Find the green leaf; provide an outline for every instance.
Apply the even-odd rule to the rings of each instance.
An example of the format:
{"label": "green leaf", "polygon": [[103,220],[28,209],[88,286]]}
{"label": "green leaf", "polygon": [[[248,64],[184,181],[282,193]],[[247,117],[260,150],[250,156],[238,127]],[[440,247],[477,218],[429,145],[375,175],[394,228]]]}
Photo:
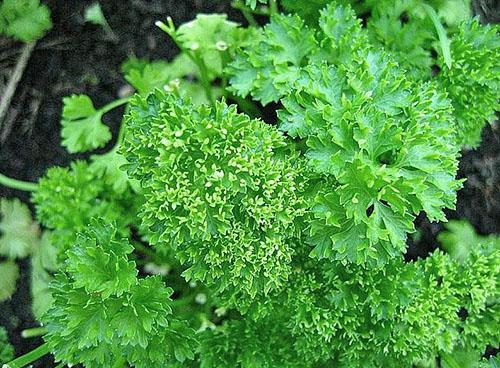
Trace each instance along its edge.
{"label": "green leaf", "polygon": [[24,42],[30,42],[39,39],[53,26],[50,18],[50,11],[46,5],[40,4],[40,0],[3,0],[0,6],[0,32]]}
{"label": "green leaf", "polygon": [[10,361],[14,358],[14,350],[13,346],[9,343],[7,332],[4,327],[0,326],[0,364],[2,364],[6,363]]}
{"label": "green leaf", "polygon": [[[161,61],[153,61],[151,62],[133,57],[129,58],[122,66],[122,70],[125,74],[127,80],[140,94],[145,96],[153,91],[157,88],[173,91],[174,90],[183,96],[190,99],[196,105],[207,104],[210,102],[207,98],[205,91],[201,83],[197,80],[199,76],[198,67],[193,62],[185,53],[180,53],[172,62],[168,63]],[[222,95],[222,89],[214,86],[212,90],[214,97],[218,97]]]}
{"label": "green leaf", "polygon": [[230,76],[230,91],[244,98],[249,94],[264,105],[273,101],[276,102],[287,93],[290,87],[299,78],[299,67],[305,64],[308,58],[312,58],[317,51],[317,43],[313,31],[305,26],[303,21],[297,16],[276,15],[272,17],[271,22],[258,34],[252,35],[247,46],[238,50],[238,54],[234,61],[229,65],[226,71]]}
{"label": "green leaf", "polygon": [[267,4],[268,2],[268,0],[245,0],[246,5],[250,7],[251,9],[255,9],[258,3],[259,4]]}
{"label": "green leaf", "polygon": [[451,39],[450,49],[454,61],[450,69],[446,64],[446,58],[439,54],[438,63],[441,69],[436,78],[442,89],[446,90],[454,108],[459,144],[473,148],[479,145],[481,138],[481,131],[486,123],[492,123],[496,118],[496,113],[500,108],[500,75],[497,61],[500,57],[500,42],[498,36],[500,27],[496,25],[481,25],[478,19],[471,19],[462,23]]}
{"label": "green leaf", "polygon": [[486,247],[490,244],[497,247],[500,247],[500,238],[494,235],[488,236],[484,236],[478,235],[472,225],[468,222],[464,220],[450,220],[445,226],[446,230],[438,234],[438,240],[442,246],[451,257],[462,263],[469,259],[474,250],[482,247]]}
{"label": "green leaf", "polygon": [[57,271],[59,267],[59,263],[57,259],[58,251],[56,247],[52,243],[51,234],[47,231],[43,233],[39,246],[34,251],[31,261],[31,276],[32,312],[37,319],[41,319],[43,316],[53,304],[52,294],[49,288],[49,283],[54,279],[51,273]]}
{"label": "green leaf", "polygon": [[320,11],[333,1],[329,0],[282,0],[281,3],[284,8],[288,11],[296,14],[306,21],[309,25],[316,26],[317,24]]}
{"label": "green leaf", "polygon": [[208,70],[209,78],[214,79],[222,75],[223,70],[234,51],[236,47],[243,46],[251,31],[241,28],[237,23],[227,20],[226,14],[198,14],[195,19],[180,26],[175,33],[175,39],[182,49],[191,54],[194,59],[201,60]]}
{"label": "green leaf", "polygon": [[16,284],[19,277],[19,269],[16,263],[12,261],[7,261],[3,262],[0,262],[0,274],[2,276],[0,283],[0,303],[8,299],[12,296],[16,289]]}
{"label": "green leaf", "polygon": [[92,165],[82,161],[74,161],[69,168],[53,167],[47,173],[39,182],[38,190],[34,193],[33,200],[37,210],[37,217],[42,224],[52,230],[52,240],[60,255],[64,256],[66,250],[72,247],[76,240],[76,233],[85,229],[92,217],[105,218],[111,222],[115,222],[120,236],[128,237],[130,233],[129,225],[136,222],[139,203],[143,201],[143,197],[129,188],[123,192],[116,192],[105,176],[98,176]]}
{"label": "green leaf", "polygon": [[136,97],[132,103],[127,122],[128,133],[123,146],[125,156],[129,162],[128,172],[131,177],[140,180],[146,200],[142,210],[143,223],[152,232],[151,241],[160,251],[174,249],[179,261],[190,266],[182,273],[187,280],[203,281],[223,295],[228,295],[236,302],[236,295],[261,296],[281,287],[290,271],[291,243],[294,233],[293,219],[303,212],[298,194],[303,184],[295,181],[300,161],[294,161],[295,154],[283,158],[278,152],[285,146],[284,138],[275,128],[237,112],[236,107],[220,102],[213,108],[203,105],[197,107],[182,98],[157,90],[146,98]]}
{"label": "green leaf", "polygon": [[0,254],[10,259],[24,258],[31,254],[32,250],[38,246],[40,231],[37,223],[33,221],[29,208],[17,198],[11,200],[4,198],[0,198]]}
{"label": "green leaf", "polygon": [[102,11],[100,4],[96,2],[86,8],[85,11],[84,18],[86,22],[88,22],[105,27],[107,27],[108,23]]}
{"label": "green leaf", "polygon": [[125,170],[120,168],[128,162],[126,160],[115,148],[109,152],[101,155],[92,155],[91,158],[92,163],[89,168],[97,177],[101,179],[117,193],[123,193],[130,187],[139,190],[139,187],[137,182],[130,180]]}
{"label": "green leaf", "polygon": [[146,95],[151,92],[156,88],[163,88],[171,80],[176,77],[175,74],[175,69],[168,63],[160,60],[149,62],[146,60],[130,59],[121,67],[125,72],[125,79],[141,94]]}
{"label": "green leaf", "polygon": [[108,127],[101,121],[103,113],[95,108],[90,98],[85,95],[71,95],[73,96],[63,98],[62,127],[61,135],[63,140],[62,144],[67,148],[70,153],[82,152],[95,149],[104,146],[111,138],[111,133]]}
{"label": "green leaf", "polygon": [[[67,261],[62,272],[58,273],[50,288],[54,301],[52,306],[41,320],[48,325],[48,332],[44,337],[57,360],[69,365],[81,364],[101,368],[111,367],[119,360],[123,359],[131,366],[144,368],[151,367],[171,366],[175,361],[194,357],[193,352],[196,348],[195,332],[184,323],[172,317],[172,311],[169,305],[172,289],[166,287],[160,277],[137,278],[135,263],[128,258],[133,249],[126,239],[117,239],[114,225],[102,220],[92,220],[90,226],[78,235],[76,243],[69,253]],[[186,352],[182,356],[179,351]]]}
{"label": "green leaf", "polygon": [[412,78],[427,80],[431,78],[431,68],[434,61],[431,54],[434,48],[434,43],[436,36],[432,22],[421,6],[424,1],[420,0],[381,0],[372,3],[373,9],[371,9],[372,15],[367,21],[367,29],[370,42],[378,48],[382,47],[390,53]]}
{"label": "green leaf", "polygon": [[[406,234],[414,231],[413,220],[420,211],[425,211],[431,220],[444,220],[443,207],[453,208],[457,190],[462,182],[456,179],[458,149],[456,145],[451,106],[433,84],[413,85],[405,79],[397,65],[386,53],[359,52],[348,61],[335,66],[324,62],[303,67],[300,78],[295,84],[295,91],[283,98],[283,109],[279,114],[281,130],[289,130],[292,137],[300,136],[309,168],[321,178],[325,177],[331,179],[318,184],[323,201],[329,192],[337,192],[339,205],[333,214],[322,214],[317,211],[331,212],[330,203],[316,203],[316,219],[312,220],[310,243],[315,256],[371,265],[384,263],[404,252],[406,245]],[[341,227],[323,222],[327,218],[336,218]],[[333,35],[334,24],[330,23],[329,29]]]}
{"label": "green leaf", "polygon": [[442,18],[449,27],[455,27],[461,23],[472,17],[472,7],[471,0],[445,0],[443,1],[436,1],[437,4],[433,5],[436,10],[440,18]]}
{"label": "green leaf", "polygon": [[68,272],[72,273],[75,287],[80,288],[85,288],[87,293],[99,293],[104,300],[112,295],[120,296],[126,291],[130,289],[131,285],[135,284],[137,273],[134,262],[128,261],[127,257],[133,250],[133,246],[117,241],[113,240],[115,233],[110,232],[110,230],[100,222],[93,221],[88,235],[82,235],[77,238],[77,246],[69,250],[68,257],[69,262],[67,268]]}
{"label": "green leaf", "polygon": [[422,4],[423,7],[432,21],[438,34],[439,40],[440,45],[443,58],[448,68],[452,68],[452,58],[450,50],[450,42],[447,36],[446,30],[444,28],[437,14],[434,9],[430,6],[426,4]]}

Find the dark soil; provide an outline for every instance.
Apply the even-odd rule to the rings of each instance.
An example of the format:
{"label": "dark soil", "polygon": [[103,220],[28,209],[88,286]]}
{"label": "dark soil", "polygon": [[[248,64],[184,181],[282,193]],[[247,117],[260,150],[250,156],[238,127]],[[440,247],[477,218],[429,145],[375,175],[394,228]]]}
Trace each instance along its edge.
{"label": "dark soil", "polygon": [[[51,9],[54,28],[37,46],[19,85],[10,114],[17,114],[11,127],[0,132],[0,172],[15,178],[36,182],[51,166],[67,164],[80,156],[70,155],[60,145],[60,119],[63,97],[75,93],[84,93],[89,95],[98,107],[115,99],[126,83],[120,74],[120,64],[131,54],[152,59],[171,59],[177,52],[175,45],[166,35],[154,26],[154,21],[165,19],[169,14],[177,25],[194,18],[198,13],[227,12],[233,20],[243,21],[238,13],[231,9],[229,0],[99,0],[112,28],[119,37],[119,42],[114,43],[107,40],[103,31],[97,26],[84,24],[83,17],[84,9],[94,1],[70,0],[50,0],[46,2]],[[464,188],[460,193],[456,211],[448,212],[449,218],[467,218],[481,234],[500,233],[500,128],[486,127],[483,133],[483,143],[477,150],[464,153],[460,167],[460,177],[467,178]],[[7,328],[10,338],[16,349],[16,355],[24,354],[40,344],[42,339],[20,339],[21,330],[37,326],[30,312],[29,261],[21,261],[22,274],[17,291],[11,301],[0,304],[0,324]],[[417,222],[421,235],[419,241],[410,241],[409,259],[424,255],[437,247],[435,236],[443,225],[430,223],[422,216]],[[0,187],[0,197],[18,197],[28,203],[29,194]],[[115,132],[121,120],[121,111],[116,111],[106,116],[107,121]],[[36,362],[35,367],[52,367],[50,358]],[[489,1],[476,2],[477,12],[481,12],[488,7],[477,7]],[[498,11],[492,10],[488,19],[498,19]]]}

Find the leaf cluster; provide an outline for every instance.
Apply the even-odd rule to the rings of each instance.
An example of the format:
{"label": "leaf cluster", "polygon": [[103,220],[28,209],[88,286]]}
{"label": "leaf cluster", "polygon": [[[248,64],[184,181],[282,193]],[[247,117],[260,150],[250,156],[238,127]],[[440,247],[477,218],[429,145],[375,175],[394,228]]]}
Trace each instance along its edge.
{"label": "leaf cluster", "polygon": [[146,201],[141,210],[142,223],[152,232],[151,240],[159,249],[172,247],[180,261],[191,266],[183,273],[188,280],[203,281],[233,301],[249,299],[283,286],[291,267],[292,244],[298,225],[294,222],[303,212],[300,195],[303,185],[299,182],[300,162],[294,154],[284,157],[285,138],[272,127],[237,112],[234,106],[227,106],[225,102],[217,103],[214,109],[204,106],[198,108],[178,97],[157,90],[146,98],[136,97],[131,104],[124,154],[129,162],[128,171],[130,176],[140,181]]}
{"label": "leaf cluster", "polygon": [[58,273],[51,287],[54,299],[54,304],[42,320],[48,325],[49,330],[45,338],[57,360],[71,365],[82,363],[89,367],[111,367],[121,360],[137,367],[167,366],[173,362],[193,358],[194,332],[184,322],[177,320],[171,316],[172,311],[169,303],[173,290],[165,286],[159,277],[138,278],[135,262],[128,259],[134,248],[126,240],[117,238],[116,228],[108,222],[93,220],[88,228],[78,235],[74,245],[68,252],[68,256],[62,271]]}
{"label": "leaf cluster", "polygon": [[[179,56],[168,62],[130,58],[121,66],[125,78],[138,93],[97,108],[86,94],[64,99],[62,141],[71,153],[91,151],[109,144],[111,132],[101,118],[113,108],[127,104],[124,121],[114,145],[106,154],[95,154],[66,168],[54,167],[42,178],[33,196],[38,219],[50,232],[31,234],[29,210],[14,203],[2,207],[0,251],[21,256],[33,237],[38,247],[25,254],[32,254],[34,311],[47,327],[46,345],[60,363],[90,367],[305,368],[347,367],[428,367],[485,366],[496,363],[480,359],[487,346],[499,346],[498,276],[500,271],[499,238],[478,236],[466,222],[451,222],[439,238],[441,249],[411,263],[403,260],[415,217],[423,212],[431,221],[446,221],[445,209],[453,209],[462,180],[456,179],[460,147],[477,144],[479,130],[498,105],[498,78],[494,75],[498,40],[495,27],[484,27],[470,17],[466,0],[328,1],[283,0],[280,5],[288,14],[276,14],[276,1],[236,2],[252,25],[252,13],[272,16],[266,26],[244,28],[219,14],[203,15],[176,28],[171,19],[156,24],[171,37],[180,49]],[[277,112],[272,125],[256,118],[261,104]],[[10,259],[0,267],[16,267]]]}

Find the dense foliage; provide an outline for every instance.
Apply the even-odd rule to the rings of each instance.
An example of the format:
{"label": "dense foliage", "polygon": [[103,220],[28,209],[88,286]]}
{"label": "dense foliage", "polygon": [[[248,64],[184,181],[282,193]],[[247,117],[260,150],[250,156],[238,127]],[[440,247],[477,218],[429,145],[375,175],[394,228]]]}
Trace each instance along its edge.
{"label": "dense foliage", "polygon": [[[20,202],[2,202],[0,253],[6,257],[5,299],[12,294],[18,274],[15,258],[32,256],[34,313],[46,328],[42,353],[50,352],[60,364],[94,367],[306,368],[335,367],[473,367],[497,364],[496,358],[483,355],[500,344],[499,311],[500,238],[480,236],[465,222],[451,221],[439,238],[441,247],[421,260],[405,261],[408,235],[416,231],[413,220],[422,212],[432,221],[446,221],[445,209],[453,209],[463,180],[456,179],[461,148],[478,146],[481,128],[495,117],[500,95],[498,26],[482,26],[471,14],[466,1],[398,1],[235,1],[251,25],[246,28],[220,15],[203,15],[177,28],[171,19],[156,24],[177,43],[181,53],[171,62],[142,60],[132,57],[123,64],[124,77],[138,93],[96,108],[88,95],[65,97],[62,115],[62,143],[71,153],[85,153],[108,145],[113,136],[101,117],[113,109],[126,104],[124,120],[115,144],[104,155],[95,154],[66,168],[51,168],[38,184],[32,198],[43,233]],[[263,104],[276,109],[276,122],[261,120]],[[268,15],[270,22],[259,28],[253,14]]]}

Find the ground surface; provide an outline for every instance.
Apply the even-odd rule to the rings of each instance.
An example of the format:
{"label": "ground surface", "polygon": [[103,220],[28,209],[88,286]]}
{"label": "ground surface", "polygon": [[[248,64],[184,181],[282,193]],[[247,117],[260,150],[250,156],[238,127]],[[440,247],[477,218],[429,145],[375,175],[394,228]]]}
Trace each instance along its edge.
{"label": "ground surface", "polygon": [[[171,59],[177,52],[175,46],[163,33],[154,27],[154,21],[171,16],[176,24],[192,19],[199,12],[229,12],[234,19],[239,19],[237,13],[231,10],[228,0],[100,0],[110,24],[121,40],[117,43],[108,42],[99,27],[83,24],[83,9],[92,2],[77,0],[52,0],[47,2],[52,11],[54,28],[38,45],[31,57],[13,101],[6,124],[0,130],[0,172],[22,180],[35,181],[53,165],[68,165],[71,160],[80,156],[70,155],[60,146],[60,117],[63,97],[73,93],[85,93],[91,96],[96,105],[100,106],[115,99],[126,83],[119,73],[121,62],[130,54],[153,59],[162,58]],[[497,125],[485,129],[483,133],[483,143],[477,150],[464,153],[460,167],[460,177],[467,178],[464,189],[460,192],[456,211],[448,211],[449,218],[466,218],[483,234],[500,233],[500,129]],[[35,326],[30,310],[29,281],[29,263],[25,262],[21,264],[23,271],[16,293],[11,301],[0,304],[0,325],[6,326],[18,354],[23,354],[40,344],[38,339],[24,340],[20,338],[20,331]],[[418,242],[411,241],[407,259],[423,256],[437,247],[435,237],[443,225],[430,223],[423,216],[416,221],[422,233]],[[0,42],[0,68],[16,57],[8,54],[16,50],[16,45]],[[489,21],[498,19],[498,12],[491,11],[491,1],[476,2],[476,12],[487,12]],[[0,198],[17,196],[28,202],[28,194],[0,187]],[[107,115],[107,121],[115,130],[120,121],[121,110]],[[51,367],[50,360],[43,360],[34,367]]]}

